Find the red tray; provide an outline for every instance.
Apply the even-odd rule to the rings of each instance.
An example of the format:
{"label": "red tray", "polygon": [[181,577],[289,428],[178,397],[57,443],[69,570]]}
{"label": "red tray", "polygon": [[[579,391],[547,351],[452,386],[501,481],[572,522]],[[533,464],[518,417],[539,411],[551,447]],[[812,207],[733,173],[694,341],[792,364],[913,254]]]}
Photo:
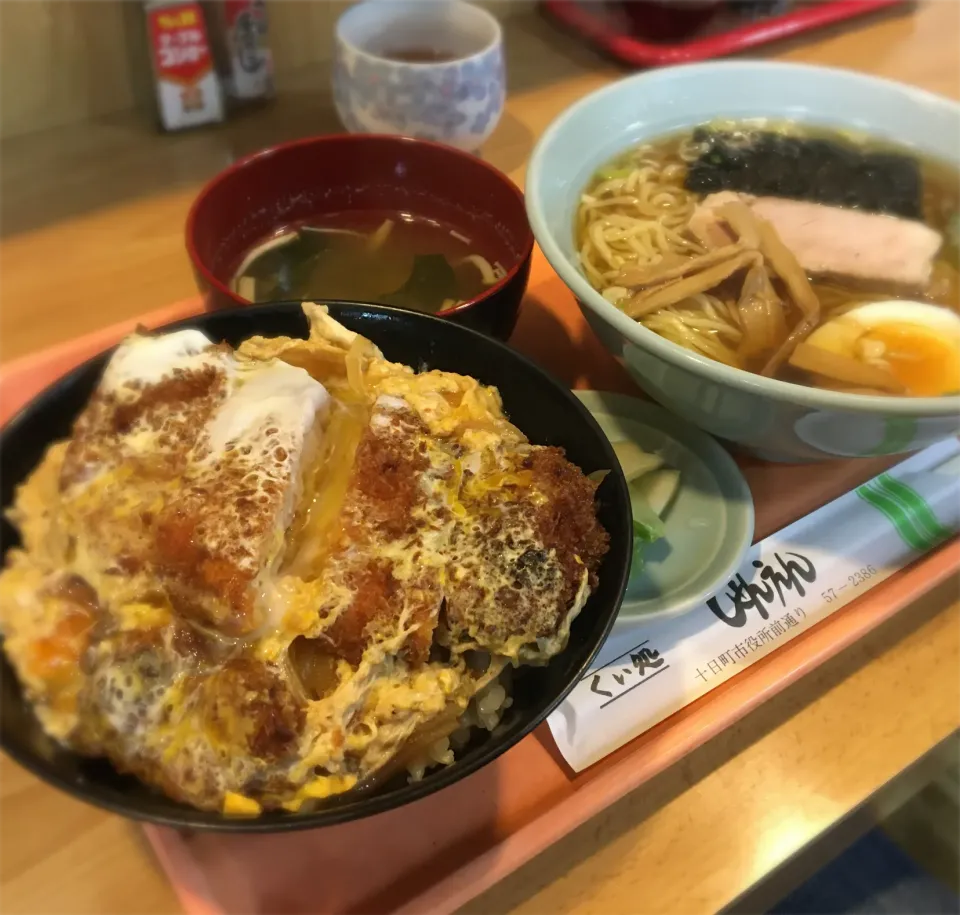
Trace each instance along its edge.
{"label": "red tray", "polygon": [[[865,14],[904,4],[908,0],[821,0],[799,4],[796,8],[778,15],[673,42],[657,42],[640,39],[628,33],[625,24],[611,13],[606,3],[580,0],[542,0],[542,9],[549,16],[568,29],[577,33],[608,55],[628,66],[641,68],[688,63],[732,54]],[[635,9],[642,8],[644,0],[631,0]]]}
{"label": "red tray", "polygon": [[[360,821],[313,831],[262,836],[180,832],[147,826],[146,833],[188,915],[279,912],[304,914],[450,913],[586,821],[727,728],[774,695],[839,652],[960,569],[960,539],[955,538],[784,645],[580,774],[572,773],[559,756],[546,724],[485,768],[445,790],[405,807]],[[638,393],[629,377],[589,329],[571,294],[536,251],[522,315],[511,343],[572,387]],[[768,464],[741,455],[736,458],[750,485],[756,508],[756,536],[759,540],[867,480],[897,460],[889,457],[805,465]],[[0,373],[0,424],[55,378],[131,332],[139,322],[152,328],[201,310],[201,300],[195,298],[7,364]]]}

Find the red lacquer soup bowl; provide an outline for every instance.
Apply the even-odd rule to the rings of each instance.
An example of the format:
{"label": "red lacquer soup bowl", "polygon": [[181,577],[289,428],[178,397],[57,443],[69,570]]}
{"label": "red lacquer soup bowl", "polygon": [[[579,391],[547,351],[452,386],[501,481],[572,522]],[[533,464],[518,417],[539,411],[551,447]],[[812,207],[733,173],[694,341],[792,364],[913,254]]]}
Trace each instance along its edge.
{"label": "red lacquer soup bowl", "polygon": [[360,135],[333,135],[295,140],[246,157],[214,177],[200,192],[187,217],[186,245],[208,311],[250,303],[230,289],[229,282],[249,251],[280,228],[308,220],[322,222],[323,215],[357,210],[409,212],[445,224],[470,239],[485,256],[503,266],[506,275],[472,299],[441,312],[441,316],[505,340],[512,332],[528,279],[533,242],[521,191],[503,174],[481,159],[441,144],[394,136]]}

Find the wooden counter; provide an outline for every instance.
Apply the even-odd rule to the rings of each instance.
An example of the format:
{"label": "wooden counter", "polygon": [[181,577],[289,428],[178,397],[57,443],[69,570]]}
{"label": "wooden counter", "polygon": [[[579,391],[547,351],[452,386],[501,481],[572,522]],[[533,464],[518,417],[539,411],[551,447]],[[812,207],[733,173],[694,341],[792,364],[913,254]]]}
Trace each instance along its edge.
{"label": "wooden counter", "polygon": [[[469,912],[710,912],[733,903],[771,877],[778,892],[799,878],[805,849],[839,842],[846,826],[956,732],[960,721],[956,690],[960,668],[960,608],[956,582],[948,582],[900,614],[897,618],[593,821],[466,907]],[[157,136],[146,125],[124,118],[18,138],[0,146],[0,359],[4,360],[191,295],[195,292],[182,241],[183,216],[200,183],[237,155],[294,136],[336,129],[325,70],[308,69],[275,105],[217,129],[178,136]],[[177,902],[134,825],[66,798],[3,758],[0,764],[0,892],[5,913],[156,913],[177,911]],[[816,40],[777,46],[770,57],[849,67],[905,81],[955,98],[960,94],[960,4],[936,0],[911,12],[862,21],[852,28],[820,33]],[[552,118],[575,99],[615,77],[618,71],[533,16],[515,16],[507,28],[511,90],[508,112],[484,154],[520,182],[532,144]]]}

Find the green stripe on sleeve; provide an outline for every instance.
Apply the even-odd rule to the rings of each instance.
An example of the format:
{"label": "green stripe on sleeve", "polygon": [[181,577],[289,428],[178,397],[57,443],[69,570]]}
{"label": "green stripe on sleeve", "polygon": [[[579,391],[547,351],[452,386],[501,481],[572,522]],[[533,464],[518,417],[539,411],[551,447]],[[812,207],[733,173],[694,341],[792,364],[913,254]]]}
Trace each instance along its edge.
{"label": "green stripe on sleeve", "polygon": [[927,540],[915,528],[899,502],[867,483],[857,488],[856,492],[858,496],[883,514],[891,522],[901,539],[912,549],[918,552],[924,552],[929,548]]}
{"label": "green stripe on sleeve", "polygon": [[888,473],[882,473],[875,482],[879,488],[883,490],[902,505],[916,528],[930,540],[938,544],[951,536],[951,532],[941,525],[932,509],[919,493],[904,482],[893,477]]}

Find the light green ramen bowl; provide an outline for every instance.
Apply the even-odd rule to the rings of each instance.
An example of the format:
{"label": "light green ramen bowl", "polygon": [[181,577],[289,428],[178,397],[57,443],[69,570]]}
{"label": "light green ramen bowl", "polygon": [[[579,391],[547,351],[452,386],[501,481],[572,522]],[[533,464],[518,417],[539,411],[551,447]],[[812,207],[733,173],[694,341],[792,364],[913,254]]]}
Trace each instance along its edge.
{"label": "light green ramen bowl", "polygon": [[896,83],[840,70],[769,62],[718,62],[670,68],[630,77],[585,97],[553,122],[535,148],[526,177],[526,206],[533,232],[548,261],[576,296],[588,321],[608,349],[621,359],[635,380],[656,401],[705,430],[771,460],[800,462],[910,452],[960,432],[960,395],[931,398],[887,397],[841,393],[770,379],[727,366],[686,350],[638,324],[604,299],[582,274],[575,249],[574,219],[580,195],[598,167],[634,145],[722,117],[735,119],[765,117],[864,132],[912,148],[919,154],[960,164],[960,104]]}

